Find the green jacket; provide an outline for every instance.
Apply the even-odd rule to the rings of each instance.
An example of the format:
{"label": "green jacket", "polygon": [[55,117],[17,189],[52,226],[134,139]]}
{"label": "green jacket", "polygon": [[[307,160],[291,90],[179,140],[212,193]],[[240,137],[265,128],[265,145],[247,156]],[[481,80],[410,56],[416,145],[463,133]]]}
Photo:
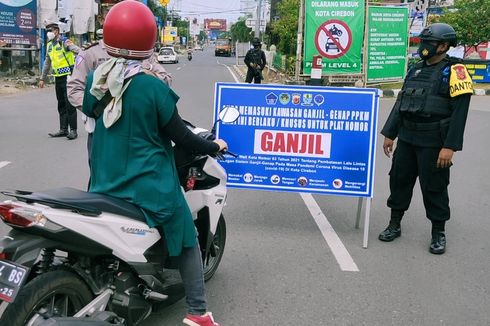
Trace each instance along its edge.
{"label": "green jacket", "polygon": [[[196,233],[192,216],[184,197],[179,183],[171,141],[162,130],[174,113],[179,97],[163,82],[152,76],[141,74],[133,77],[123,96],[122,115],[109,129],[105,128],[102,117],[97,120],[93,138],[91,156],[91,181],[89,191],[106,194],[126,200],[142,208],[150,228],[161,224],[165,233],[169,253],[172,257],[179,255],[183,247],[193,247],[196,243]],[[89,74],[83,102],[83,112],[90,117],[94,117],[92,110],[98,100],[89,91],[93,81],[93,75]]]}

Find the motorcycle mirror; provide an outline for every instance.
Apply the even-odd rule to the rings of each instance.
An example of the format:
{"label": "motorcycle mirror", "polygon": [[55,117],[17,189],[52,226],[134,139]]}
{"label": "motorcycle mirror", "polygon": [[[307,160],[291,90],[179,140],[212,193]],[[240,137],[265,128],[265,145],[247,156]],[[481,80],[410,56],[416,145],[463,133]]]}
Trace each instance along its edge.
{"label": "motorcycle mirror", "polygon": [[234,107],[232,106],[226,106],[228,107],[224,107],[219,114],[219,120],[223,122],[224,123],[231,123],[237,120],[240,115],[239,111]]}
{"label": "motorcycle mirror", "polygon": [[225,106],[220,112],[218,116],[218,118],[213,125],[213,126],[211,131],[214,135],[216,131],[216,126],[218,122],[229,123],[231,123],[237,120],[240,115],[239,111],[233,106]]}

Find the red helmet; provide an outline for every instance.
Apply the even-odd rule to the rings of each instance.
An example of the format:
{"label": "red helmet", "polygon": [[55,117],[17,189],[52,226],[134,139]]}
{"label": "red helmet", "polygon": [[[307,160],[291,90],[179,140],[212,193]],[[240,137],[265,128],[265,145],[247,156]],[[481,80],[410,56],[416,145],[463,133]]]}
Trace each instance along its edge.
{"label": "red helmet", "polygon": [[103,38],[108,54],[115,57],[123,57],[123,58],[140,60],[148,58],[153,54],[157,31],[154,15],[147,6],[140,2],[132,0],[126,0],[113,6],[108,13],[105,19],[103,30]]}

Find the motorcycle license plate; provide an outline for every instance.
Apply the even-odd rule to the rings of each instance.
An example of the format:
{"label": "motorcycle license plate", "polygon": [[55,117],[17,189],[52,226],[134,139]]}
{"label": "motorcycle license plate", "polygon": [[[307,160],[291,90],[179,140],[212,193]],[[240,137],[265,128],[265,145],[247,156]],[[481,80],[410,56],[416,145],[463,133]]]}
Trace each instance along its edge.
{"label": "motorcycle license plate", "polygon": [[0,260],[0,300],[8,302],[13,302],[26,278],[28,274],[28,268],[21,265],[6,261]]}

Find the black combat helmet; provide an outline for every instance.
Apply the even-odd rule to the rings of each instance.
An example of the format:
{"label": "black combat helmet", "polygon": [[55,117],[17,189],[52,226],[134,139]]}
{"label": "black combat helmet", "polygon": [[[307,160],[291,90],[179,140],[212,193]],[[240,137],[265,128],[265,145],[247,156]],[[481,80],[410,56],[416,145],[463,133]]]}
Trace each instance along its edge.
{"label": "black combat helmet", "polygon": [[259,38],[255,37],[252,39],[252,45],[256,46],[260,46],[261,44],[261,42]]}
{"label": "black combat helmet", "polygon": [[456,46],[457,42],[456,33],[453,27],[447,24],[443,23],[435,23],[431,25],[426,27],[422,31],[419,36],[422,41],[429,41],[448,42],[450,46]]}

